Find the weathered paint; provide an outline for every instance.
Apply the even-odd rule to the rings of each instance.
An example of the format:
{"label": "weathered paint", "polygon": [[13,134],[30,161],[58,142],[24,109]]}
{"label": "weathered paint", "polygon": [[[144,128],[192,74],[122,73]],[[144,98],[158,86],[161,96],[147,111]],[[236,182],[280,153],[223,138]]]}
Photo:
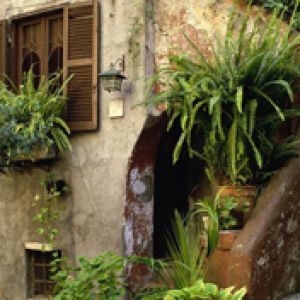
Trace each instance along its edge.
{"label": "weathered paint", "polygon": [[[125,254],[128,255],[134,254],[144,256],[152,256],[153,217],[153,181],[155,160],[161,135],[165,127],[165,117],[158,118],[150,117],[134,148],[131,158],[129,162],[127,180],[127,191],[125,207],[124,224]],[[139,266],[128,269],[129,279],[129,283],[132,289],[133,289],[150,280],[151,275],[146,267]]]}

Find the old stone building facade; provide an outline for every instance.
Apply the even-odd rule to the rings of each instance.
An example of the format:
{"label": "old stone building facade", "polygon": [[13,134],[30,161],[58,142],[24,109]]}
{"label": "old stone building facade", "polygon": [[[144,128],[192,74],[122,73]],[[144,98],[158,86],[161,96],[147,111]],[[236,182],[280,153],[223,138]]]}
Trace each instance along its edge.
{"label": "old stone building facade", "polygon": [[[164,121],[159,112],[149,112],[140,104],[145,98],[145,82],[153,73],[156,67],[164,63],[168,54],[175,52],[185,54],[191,50],[184,37],[184,33],[192,39],[204,53],[209,54],[210,49],[207,36],[223,30],[230,10],[235,1],[227,0],[183,0],[179,1],[161,0],[93,0],[98,17],[96,34],[97,40],[97,59],[92,63],[98,72],[108,69],[110,63],[124,56],[125,65],[124,74],[127,78],[120,94],[106,92],[95,79],[92,88],[97,91],[98,99],[95,112],[98,125],[72,134],[72,152],[64,154],[58,161],[42,167],[31,166],[20,172],[0,174],[0,288],[0,300],[22,300],[28,298],[28,282],[25,244],[29,242],[40,242],[40,237],[36,234],[33,222],[32,197],[41,190],[40,179],[50,170],[66,180],[71,188],[71,194],[64,200],[67,208],[62,217],[56,246],[66,255],[71,258],[81,255],[92,257],[104,251],[115,251],[121,254],[153,254],[153,240],[155,193],[155,167],[160,138],[164,131]],[[17,23],[43,17],[54,12],[60,13],[64,21],[66,8],[92,3],[86,0],[1,0],[0,11],[0,21],[5,20],[7,28],[13,28]],[[112,117],[111,110],[115,100],[124,105],[123,113],[117,117]],[[15,45],[15,36],[8,33],[6,37],[10,45]],[[4,62],[8,65],[15,65],[14,57],[10,57]],[[143,274],[137,270],[132,276]],[[244,10],[243,4],[238,8]]]}

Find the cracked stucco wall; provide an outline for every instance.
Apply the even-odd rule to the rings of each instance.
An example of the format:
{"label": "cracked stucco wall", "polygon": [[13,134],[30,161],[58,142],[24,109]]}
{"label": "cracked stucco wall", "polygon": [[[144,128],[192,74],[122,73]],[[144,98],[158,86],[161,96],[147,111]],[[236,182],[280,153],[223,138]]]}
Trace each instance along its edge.
{"label": "cracked stucco wall", "polygon": [[[130,1],[122,0],[115,1],[109,0],[99,0],[101,9],[101,31],[100,35],[101,42],[100,53],[102,70],[107,69],[112,61],[124,54],[126,63],[125,74],[128,78],[126,84],[129,88],[124,95],[124,118],[110,119],[108,115],[108,103],[113,96],[99,88],[100,98],[100,128],[99,132],[77,134],[72,137],[73,152],[66,155],[50,169],[64,178],[70,185],[72,190],[71,195],[66,199],[67,209],[60,226],[60,234],[57,244],[70,257],[81,255],[92,257],[104,251],[115,251],[119,253],[123,253],[123,218],[126,184],[126,171],[129,158],[135,143],[144,123],[146,115],[144,108],[140,106],[133,108],[134,105],[143,101],[144,71],[144,50],[143,31],[137,38],[140,42],[140,54],[136,61],[134,71],[129,51],[128,41],[133,16],[139,16],[142,23],[144,16],[143,1],[137,0]],[[39,237],[34,232],[34,227],[31,222],[32,214],[31,202],[33,196],[40,188],[39,181],[46,172],[37,168],[32,168],[20,173],[5,175],[0,174],[0,296],[1,300],[26,300],[25,250],[24,243],[28,241],[39,241]],[[67,2],[64,0],[2,0],[0,7],[0,17],[4,18]],[[71,0],[72,3],[83,2]]]}

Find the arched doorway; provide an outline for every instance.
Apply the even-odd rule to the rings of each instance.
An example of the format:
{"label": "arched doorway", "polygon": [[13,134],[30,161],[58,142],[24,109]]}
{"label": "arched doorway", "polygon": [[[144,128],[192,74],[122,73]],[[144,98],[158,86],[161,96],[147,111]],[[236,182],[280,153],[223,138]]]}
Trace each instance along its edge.
{"label": "arched doorway", "polygon": [[154,177],[154,215],[153,222],[154,226],[153,237],[153,256],[156,258],[165,258],[167,255],[166,234],[172,231],[172,226],[175,209],[183,215],[187,214],[189,207],[189,196],[191,191],[199,182],[203,167],[198,159],[190,159],[186,148],[183,148],[179,159],[176,164],[173,164],[173,151],[180,136],[181,132],[179,121],[175,122],[173,126],[169,131],[163,133],[159,143],[155,160]]}
{"label": "arched doorway", "polygon": [[[190,160],[185,150],[183,152],[178,163],[174,167],[172,164],[172,153],[180,132],[179,126],[174,126],[172,130],[166,133],[166,129],[167,117],[164,115],[160,117],[149,117],[139,138],[135,146],[128,164],[127,185],[124,219],[124,229],[125,255],[136,255],[162,257],[165,255],[165,243],[164,234],[170,227],[174,210],[177,209],[183,213],[188,210],[188,203],[187,199],[190,192],[201,176],[203,168],[198,160]],[[129,283],[132,287],[143,284],[149,280],[151,276],[146,268],[140,266],[129,270]]]}

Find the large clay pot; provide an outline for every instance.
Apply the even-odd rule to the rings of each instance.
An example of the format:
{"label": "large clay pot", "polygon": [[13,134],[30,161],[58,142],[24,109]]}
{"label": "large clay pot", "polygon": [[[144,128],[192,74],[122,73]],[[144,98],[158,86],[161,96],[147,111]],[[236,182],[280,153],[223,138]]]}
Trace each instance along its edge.
{"label": "large clay pot", "polygon": [[219,234],[219,238],[218,245],[212,254],[208,259],[208,266],[207,270],[206,279],[208,282],[212,282],[218,285],[219,287],[224,288],[228,286],[228,271],[230,267],[230,252],[234,242],[241,230],[220,230]]}

